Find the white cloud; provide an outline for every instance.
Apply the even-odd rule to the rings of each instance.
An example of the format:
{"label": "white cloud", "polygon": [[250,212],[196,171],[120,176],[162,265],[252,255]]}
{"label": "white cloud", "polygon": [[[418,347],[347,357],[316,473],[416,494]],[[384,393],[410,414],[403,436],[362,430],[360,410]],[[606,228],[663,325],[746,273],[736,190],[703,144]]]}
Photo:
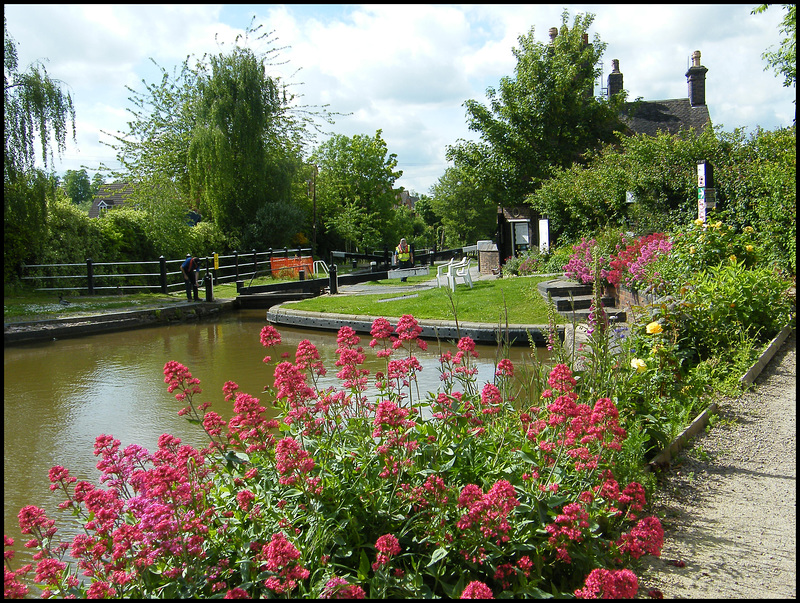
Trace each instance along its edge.
{"label": "white cloud", "polygon": [[[397,154],[404,175],[397,183],[422,194],[445,172],[445,148],[461,138],[476,138],[467,128],[463,102],[469,98],[486,103],[485,89],[514,74],[516,40],[534,27],[536,40],[547,42],[549,27],[561,25],[562,6],[548,5],[4,5],[10,33],[17,41],[22,65],[46,57],[49,74],[67,83],[76,103],[78,144],[70,144],[58,169],[77,169],[84,163],[91,171],[102,161],[113,164],[113,153],[97,140],[109,140],[99,132],[126,130],[128,86],[141,90],[141,79],[154,83],[159,74],[150,57],[170,72],[191,54],[215,53],[244,31],[254,14],[264,33],[274,31],[273,45],[284,48],[267,72],[297,82],[302,103],[328,106],[332,112],[353,113],[328,128],[339,134],[372,136],[379,128],[390,152]],[[567,5],[571,21],[578,12],[596,14],[589,36],[597,34],[608,45],[603,58],[606,78],[613,58],[619,59],[629,97],[650,100],[684,97],[687,93],[685,73],[692,50],[701,50],[703,64],[708,68],[707,97],[712,120],[730,130],[739,126],[772,128],[792,123],[794,90],[782,88],[782,79],[765,70],[761,53],[778,43],[782,9],[777,5],[754,17],[749,5]],[[268,51],[269,43],[250,39],[255,51]]]}

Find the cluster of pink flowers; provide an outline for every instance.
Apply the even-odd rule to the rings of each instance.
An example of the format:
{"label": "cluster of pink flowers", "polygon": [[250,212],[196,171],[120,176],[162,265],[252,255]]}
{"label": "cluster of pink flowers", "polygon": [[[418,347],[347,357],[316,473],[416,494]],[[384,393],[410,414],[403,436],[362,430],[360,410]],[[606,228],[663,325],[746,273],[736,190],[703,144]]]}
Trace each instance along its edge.
{"label": "cluster of pink flowers", "polygon": [[496,538],[498,544],[509,541],[508,531],[512,528],[508,521],[509,514],[519,505],[514,488],[507,480],[498,480],[485,495],[481,488],[474,484],[469,484],[463,488],[459,497],[457,507],[468,509],[457,522],[456,527],[463,531],[472,530],[478,530],[483,538]]}
{"label": "cluster of pink flowers", "polygon": [[[187,400],[188,404],[177,414],[182,415],[192,413],[194,419],[198,419],[198,411],[195,411],[192,402],[192,398],[194,394],[198,394],[202,392],[199,386],[200,380],[194,377],[185,366],[175,361],[168,361],[165,365],[164,369],[165,381],[168,385],[168,392],[171,393],[176,390],[180,390],[174,397],[179,401]],[[203,412],[200,408],[199,412]]]}
{"label": "cluster of pink flowers", "polygon": [[617,251],[609,260],[609,270],[607,274],[608,281],[614,285],[624,284],[630,286],[647,282],[646,267],[660,255],[668,254],[671,250],[672,243],[665,233],[654,233],[646,236],[637,238],[624,248],[617,246]]}
{"label": "cluster of pink flowers", "polygon": [[307,579],[311,573],[297,560],[301,557],[300,552],[281,532],[274,534],[268,544],[264,545],[258,559],[265,561],[264,569],[275,574],[264,581],[264,586],[278,595],[289,593],[297,587],[297,581]]}
{"label": "cluster of pink flowers", "polygon": [[[594,250],[597,246],[597,241],[594,239],[587,240],[583,237],[580,243],[573,245],[573,253],[567,264],[563,266],[566,276],[585,284],[594,282],[595,275],[594,262]],[[606,266],[606,260],[603,258],[597,258],[600,263],[600,275],[601,279],[608,279],[608,270]]]}
{"label": "cluster of pink flowers", "polygon": [[362,599],[366,598],[366,594],[361,586],[349,584],[345,579],[334,576],[326,584],[320,596],[321,599]]}
{"label": "cluster of pink flowers", "polygon": [[315,461],[306,450],[303,450],[298,442],[293,438],[287,436],[283,438],[277,443],[275,453],[276,469],[280,475],[279,482],[285,485],[298,485],[300,480],[309,474],[315,468]]}
{"label": "cluster of pink flowers", "polygon": [[[97,437],[94,449],[105,490],[71,476],[63,466],[50,469],[51,488],[68,494],[64,504],[85,519],[84,528],[69,544],[51,545],[56,529],[40,508],[27,506],[18,515],[23,533],[34,535],[29,546],[37,549],[36,580],[64,595],[64,587],[80,587],[78,578],[61,559],[68,549],[90,584],[87,595],[124,598],[142,585],[144,572],[155,565],[165,580],[198,580],[198,591],[244,599],[265,587],[275,595],[291,596],[314,571],[313,589],[319,588],[317,567],[302,562],[327,565],[330,551],[299,550],[285,534],[303,535],[308,543],[314,524],[302,514],[318,503],[329,454],[320,435],[332,441],[347,418],[345,411],[365,385],[364,356],[359,337],[347,326],[337,333],[339,376],[352,391],[321,390],[308,380],[325,374],[318,352],[308,339],[299,343],[294,362],[280,362],[275,368],[275,398],[281,405],[281,419],[291,428],[280,438],[278,420],[267,418],[267,408],[229,380],[223,387],[224,400],[232,403],[234,416],[227,422],[201,404],[202,424],[214,445],[199,451],[164,433],[154,454],[135,444],[124,448],[110,434]],[[609,398],[600,398],[592,405],[579,403],[576,377],[565,363],[552,367],[541,404],[516,412],[508,401],[515,366],[508,359],[497,363],[494,382],[474,388],[475,341],[462,336],[456,353],[442,362],[452,368],[445,379],[463,382],[465,391],[440,392],[430,406],[443,428],[426,432],[417,425],[420,409],[402,406],[403,396],[386,387],[378,404],[363,404],[354,425],[369,426],[361,417],[371,417],[371,431],[363,432],[365,459],[353,448],[337,458],[346,473],[373,478],[376,458],[384,465],[379,477],[397,476],[392,485],[392,518],[409,513],[401,534],[410,549],[404,554],[397,537],[390,532],[377,538],[373,572],[401,588],[404,565],[421,542],[450,549],[457,541],[459,553],[488,584],[475,579],[461,592],[461,598],[493,598],[493,589],[507,591],[520,585],[533,573],[533,562],[525,555],[517,561],[513,541],[527,530],[529,521],[517,522],[518,494],[543,500],[550,493],[564,494],[561,511],[546,528],[551,557],[569,564],[578,544],[589,540],[590,513],[599,510],[616,525],[636,521],[645,504],[645,489],[634,481],[622,489],[611,472],[613,454],[625,438],[616,407]],[[519,492],[507,479],[448,486],[447,455],[461,445],[470,454],[485,444],[474,436],[492,432],[492,422],[502,421],[505,430],[509,417],[519,417],[510,454],[539,455],[525,463]],[[394,332],[385,318],[373,322],[371,347],[384,343],[388,383],[406,386],[421,367],[415,357],[387,360],[398,348],[424,347],[416,320],[405,315]],[[658,519],[647,516],[614,540],[599,542],[614,562],[660,553],[664,532]],[[628,596],[636,593],[636,579],[631,572],[594,570],[576,596]],[[269,543],[248,534],[244,543],[254,564],[248,577],[232,558],[216,556],[209,539],[237,535],[244,525],[259,525],[259,533],[273,534]],[[165,382],[194,410],[191,400],[200,384],[183,365],[171,361],[164,366]],[[319,595],[323,598],[365,598],[366,592],[350,578],[330,577]],[[419,461],[419,448],[450,438],[453,447],[420,473],[407,471]],[[29,565],[15,572],[6,568],[6,594],[26,594],[19,577],[33,569]],[[261,330],[261,343],[268,348],[281,342],[280,334],[271,326]],[[268,513],[261,507],[268,482],[278,501]],[[210,477],[229,478],[232,491],[221,499],[214,494],[220,482]],[[383,487],[373,482],[360,499],[364,502]],[[569,473],[574,462],[580,484],[578,492]],[[221,459],[234,469],[217,475]],[[407,531],[411,518],[425,527]],[[233,452],[262,453],[248,458]]]}
{"label": "cluster of pink flowers", "polygon": [[642,519],[627,534],[623,534],[617,543],[622,553],[630,554],[634,559],[638,559],[643,555],[647,554],[655,556],[660,556],[663,545],[664,530],[660,522],[656,517],[650,516]]}
{"label": "cluster of pink flowers", "polygon": [[398,540],[393,534],[385,534],[377,539],[375,546],[378,551],[375,562],[372,565],[372,569],[376,571],[383,566],[388,565],[393,557],[400,554],[401,550]]}
{"label": "cluster of pink flowers", "polygon": [[638,591],[638,581],[635,574],[627,569],[615,570],[593,569],[586,578],[584,588],[575,591],[575,597],[580,598],[633,599]]}
{"label": "cluster of pink flowers", "polygon": [[564,506],[561,514],[557,516],[555,522],[547,525],[545,529],[550,535],[548,542],[556,551],[556,558],[565,563],[571,563],[571,558],[567,550],[568,545],[572,542],[580,543],[583,539],[584,530],[589,527],[589,516],[584,507],[581,503],[575,502]]}
{"label": "cluster of pink flowers", "polygon": [[494,599],[491,589],[487,585],[480,581],[472,581],[463,590],[460,599]]}

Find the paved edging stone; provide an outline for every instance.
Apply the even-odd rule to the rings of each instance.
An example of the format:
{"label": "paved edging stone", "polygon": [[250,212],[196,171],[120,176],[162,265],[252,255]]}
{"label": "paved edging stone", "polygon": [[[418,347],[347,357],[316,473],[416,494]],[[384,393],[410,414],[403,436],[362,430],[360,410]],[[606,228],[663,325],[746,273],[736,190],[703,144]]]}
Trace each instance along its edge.
{"label": "paved edging stone", "polygon": [[[425,338],[456,339],[466,336],[481,344],[496,344],[500,338],[510,341],[512,345],[530,345],[529,335],[536,345],[545,345],[547,341],[548,325],[526,325],[520,324],[496,325],[474,322],[458,322],[446,320],[433,320],[417,319],[418,324],[422,329],[421,336]],[[267,321],[273,324],[324,330],[337,330],[343,326],[349,326],[359,333],[369,334],[372,324],[379,316],[354,315],[305,311],[288,308],[284,305],[277,305],[270,308],[266,315]],[[560,339],[564,339],[565,329],[564,325],[558,325],[557,330]],[[388,318],[393,327],[397,325],[397,318]]]}
{"label": "paved edging stone", "polygon": [[[663,450],[650,461],[645,467],[645,471],[652,471],[667,465],[673,456],[677,454],[690,440],[704,429],[708,423],[712,414],[716,414],[718,403],[714,402],[696,417],[688,427]],[[758,359],[740,379],[741,385],[751,385],[773,357],[777,351],[792,332],[794,328],[787,324],[768,345]]]}
{"label": "paved edging stone", "polygon": [[186,302],[155,308],[142,309],[78,317],[70,317],[32,322],[12,323],[4,323],[4,345],[43,341],[152,326],[178,321],[193,320],[233,309],[234,305],[233,299],[208,302]]}

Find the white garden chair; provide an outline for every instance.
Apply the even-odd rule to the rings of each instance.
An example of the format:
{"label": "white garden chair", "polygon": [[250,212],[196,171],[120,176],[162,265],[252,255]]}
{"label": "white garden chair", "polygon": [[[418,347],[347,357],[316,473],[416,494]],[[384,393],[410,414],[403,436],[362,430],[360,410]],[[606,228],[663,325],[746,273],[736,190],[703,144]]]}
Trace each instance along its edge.
{"label": "white garden chair", "polygon": [[470,272],[471,258],[466,258],[458,262],[457,262],[450,266],[448,273],[448,282],[452,291],[455,291],[455,288],[459,281],[469,285],[471,289],[473,286]]}
{"label": "white garden chair", "polygon": [[440,264],[437,268],[437,287],[449,285],[450,271],[452,266],[458,262],[454,259],[450,259],[446,264]]}

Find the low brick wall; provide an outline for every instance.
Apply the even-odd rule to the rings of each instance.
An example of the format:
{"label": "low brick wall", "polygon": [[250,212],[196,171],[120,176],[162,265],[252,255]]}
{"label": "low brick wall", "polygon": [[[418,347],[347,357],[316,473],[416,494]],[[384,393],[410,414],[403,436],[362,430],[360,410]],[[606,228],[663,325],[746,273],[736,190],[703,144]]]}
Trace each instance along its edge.
{"label": "low brick wall", "polygon": [[632,306],[645,306],[656,302],[657,296],[650,294],[646,294],[620,285],[615,288],[615,298],[617,307],[629,313]]}

